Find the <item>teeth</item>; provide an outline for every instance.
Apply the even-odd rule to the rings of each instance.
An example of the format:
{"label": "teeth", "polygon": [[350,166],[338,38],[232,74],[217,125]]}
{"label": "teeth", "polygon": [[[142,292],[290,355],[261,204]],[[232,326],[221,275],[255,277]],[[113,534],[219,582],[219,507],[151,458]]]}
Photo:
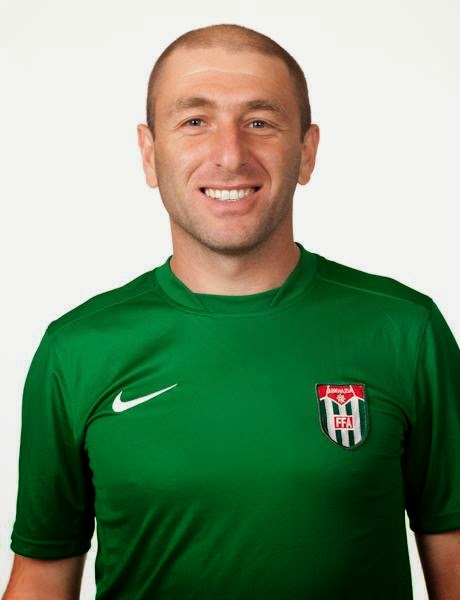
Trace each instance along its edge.
{"label": "teeth", "polygon": [[247,196],[256,191],[256,188],[238,189],[226,190],[222,190],[209,188],[205,188],[204,191],[205,194],[213,198],[220,200],[235,201]]}

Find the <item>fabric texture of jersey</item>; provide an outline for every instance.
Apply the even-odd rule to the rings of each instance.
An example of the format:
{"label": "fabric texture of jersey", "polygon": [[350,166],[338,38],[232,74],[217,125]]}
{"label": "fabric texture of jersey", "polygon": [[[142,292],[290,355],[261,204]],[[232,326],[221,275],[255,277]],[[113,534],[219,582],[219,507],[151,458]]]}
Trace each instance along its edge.
{"label": "fabric texture of jersey", "polygon": [[43,559],[65,558],[88,552],[94,530],[97,534],[96,600],[292,600],[342,597],[357,600],[411,600],[412,586],[405,525],[405,509],[413,532],[434,533],[460,528],[460,354],[457,342],[433,299],[391,278],[354,269],[308,251],[299,242],[300,261],[279,288],[243,296],[192,293],[172,272],[169,260],[120,287],[95,296],[49,323],[31,362],[23,389],[18,496],[10,547],[16,554]]}

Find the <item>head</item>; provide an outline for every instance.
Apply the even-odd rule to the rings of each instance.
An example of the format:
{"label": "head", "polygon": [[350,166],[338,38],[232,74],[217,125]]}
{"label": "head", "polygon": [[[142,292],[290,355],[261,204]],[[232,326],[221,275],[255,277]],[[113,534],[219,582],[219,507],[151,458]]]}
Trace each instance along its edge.
{"label": "head", "polygon": [[[158,188],[164,205],[169,214],[174,242],[192,245],[198,243],[216,252],[231,254],[245,253],[277,234],[292,238],[292,212],[293,196],[297,184],[306,185],[313,170],[319,138],[319,126],[312,124],[307,86],[302,70],[294,59],[272,39],[253,30],[237,25],[215,25],[186,32],[169,45],[154,64],[149,80],[147,99],[147,124],[138,125],[138,137],[147,184]],[[252,190],[242,200],[226,201],[209,196],[216,190]]]}

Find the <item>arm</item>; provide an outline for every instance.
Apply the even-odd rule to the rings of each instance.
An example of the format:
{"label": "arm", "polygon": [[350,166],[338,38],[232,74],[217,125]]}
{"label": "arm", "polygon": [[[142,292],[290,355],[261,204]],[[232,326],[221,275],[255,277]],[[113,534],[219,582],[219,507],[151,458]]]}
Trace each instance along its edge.
{"label": "arm", "polygon": [[80,596],[80,589],[86,554],[63,559],[37,559],[15,554],[10,580],[1,600],[50,600],[78,600]]}
{"label": "arm", "polygon": [[418,549],[430,600],[457,600],[460,596],[460,529],[434,534],[425,534],[415,533],[416,542]]}
{"label": "arm", "polygon": [[90,549],[95,522],[94,489],[88,455],[84,447],[84,436],[72,419],[74,398],[64,392],[75,388],[65,377],[65,370],[54,334],[48,326],[30,364],[23,391],[16,514],[13,524],[10,547],[15,556],[10,580],[3,600],[76,600],[79,596],[86,552]]}

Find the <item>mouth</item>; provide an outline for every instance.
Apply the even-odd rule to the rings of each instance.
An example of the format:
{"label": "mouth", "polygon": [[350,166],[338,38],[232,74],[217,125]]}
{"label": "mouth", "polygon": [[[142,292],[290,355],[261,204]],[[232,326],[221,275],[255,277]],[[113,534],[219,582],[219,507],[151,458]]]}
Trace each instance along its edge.
{"label": "mouth", "polygon": [[203,187],[199,188],[201,193],[212,199],[224,202],[240,202],[256,193],[262,186],[256,184],[255,186],[224,188]]}

